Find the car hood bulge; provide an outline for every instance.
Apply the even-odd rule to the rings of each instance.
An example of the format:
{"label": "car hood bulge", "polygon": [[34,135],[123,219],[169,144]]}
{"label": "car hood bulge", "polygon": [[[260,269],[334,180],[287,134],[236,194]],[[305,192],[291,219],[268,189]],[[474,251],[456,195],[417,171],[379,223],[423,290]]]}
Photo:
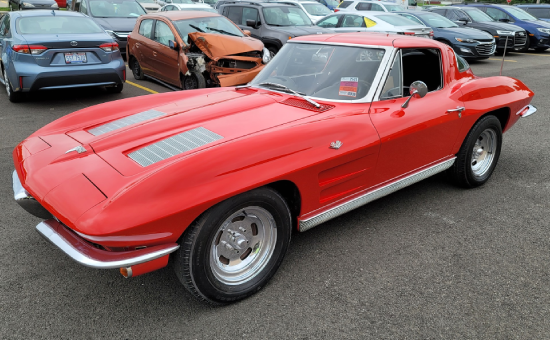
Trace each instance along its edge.
{"label": "car hood bulge", "polygon": [[195,44],[198,47],[211,59],[219,58],[225,56],[232,55],[254,51],[262,51],[263,47],[263,43],[259,40],[249,37],[240,37],[221,34],[195,32],[193,33],[189,33],[189,37]]}

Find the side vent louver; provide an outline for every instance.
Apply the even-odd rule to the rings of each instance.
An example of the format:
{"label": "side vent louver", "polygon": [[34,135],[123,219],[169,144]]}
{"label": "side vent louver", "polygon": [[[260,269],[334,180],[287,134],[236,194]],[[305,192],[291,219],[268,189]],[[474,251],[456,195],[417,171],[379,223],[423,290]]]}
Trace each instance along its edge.
{"label": "side vent louver", "polygon": [[152,144],[128,154],[128,157],[144,167],[148,166],[174,156],[200,147],[223,138],[223,137],[203,127],[199,127],[173,136],[161,141]]}
{"label": "side vent louver", "polygon": [[142,112],[136,114],[119,119],[102,125],[89,130],[88,131],[91,135],[97,136],[116,130],[138,123],[151,119],[166,115],[166,113],[154,110],[150,110]]}

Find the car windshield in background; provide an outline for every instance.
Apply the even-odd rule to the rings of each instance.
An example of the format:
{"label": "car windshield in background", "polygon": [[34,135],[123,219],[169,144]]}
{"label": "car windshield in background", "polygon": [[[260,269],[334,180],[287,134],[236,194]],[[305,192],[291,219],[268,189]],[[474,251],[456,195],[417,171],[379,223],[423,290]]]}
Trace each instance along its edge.
{"label": "car windshield in background", "polygon": [[203,11],[215,13],[218,13],[215,9],[211,8],[201,8],[193,7],[191,8],[182,6],[179,8],[183,11]]}
{"label": "car windshield in background", "polygon": [[408,10],[404,7],[399,5],[395,5],[385,4],[385,8],[390,12],[399,11],[405,11]]}
{"label": "car windshield in background", "polygon": [[173,23],[178,30],[183,41],[187,44],[189,43],[188,38],[188,33],[198,32],[218,34],[224,34],[226,35],[243,37],[243,33],[227,19],[222,16],[216,16],[214,17],[207,17],[190,19],[175,21]]}
{"label": "car windshield in background", "polygon": [[[250,84],[256,86],[284,92],[283,86],[293,90],[300,94],[318,98],[336,100],[357,100],[365,97],[371,87],[373,80],[379,69],[385,50],[381,49],[313,44],[288,43],[278,52],[277,57],[270,62],[265,67]],[[261,83],[273,83],[264,85]]]}
{"label": "car windshield in background", "polygon": [[93,17],[106,18],[136,18],[147,13],[145,11],[136,1],[117,1],[93,0],[89,1],[90,12]]}
{"label": "car windshield in background", "polygon": [[17,32],[21,34],[91,34],[104,32],[105,31],[92,20],[85,17],[67,17],[59,16],[37,17],[32,17],[26,17],[20,18],[17,22]]}
{"label": "car windshield in background", "polygon": [[529,21],[534,21],[538,19],[535,17],[523,10],[519,8],[512,7],[508,8],[507,6],[506,10],[520,20]]}
{"label": "car windshield in background", "polygon": [[421,17],[425,22],[427,22],[430,27],[441,28],[446,28],[459,27],[455,23],[444,17],[440,15],[432,14],[426,14]]}
{"label": "car windshield in background", "polygon": [[462,9],[476,22],[490,22],[494,21],[492,18],[480,10],[475,8],[473,9]]}
{"label": "car windshield in background", "polygon": [[293,7],[267,7],[263,9],[264,17],[268,25],[277,26],[309,26],[314,25],[309,18],[301,8]]}
{"label": "car windshield in background", "polygon": [[204,3],[212,6],[215,6],[218,0],[204,0]]}
{"label": "car windshield in background", "polygon": [[171,4],[194,4],[194,2],[190,0],[172,0]]}
{"label": "car windshield in background", "polygon": [[307,12],[311,15],[316,16],[325,16],[332,13],[326,6],[319,4],[314,4],[308,3],[306,4],[302,4],[302,5]]}
{"label": "car windshield in background", "polygon": [[418,23],[406,18],[393,14],[391,15],[379,15],[375,17],[379,19],[380,19],[392,25],[397,26],[419,26],[419,24]]}
{"label": "car windshield in background", "polygon": [[338,7],[338,6],[340,3],[336,0],[326,0],[327,5],[329,6]]}

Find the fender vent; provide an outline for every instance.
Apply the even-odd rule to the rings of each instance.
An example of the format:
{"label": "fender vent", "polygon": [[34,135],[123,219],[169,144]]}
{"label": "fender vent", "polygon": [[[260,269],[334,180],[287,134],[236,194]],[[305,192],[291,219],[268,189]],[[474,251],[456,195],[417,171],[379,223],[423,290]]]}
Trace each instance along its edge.
{"label": "fender vent", "polygon": [[91,135],[97,136],[116,130],[138,123],[151,119],[166,115],[166,113],[154,110],[150,110],[142,112],[112,121],[89,130],[88,131]]}
{"label": "fender vent", "polygon": [[320,112],[325,112],[335,107],[331,105],[319,104],[322,105],[318,108],[308,102],[304,100],[297,99],[291,98],[289,98],[285,100],[280,103],[283,104],[313,111]]}
{"label": "fender vent", "polygon": [[128,157],[144,167],[148,166],[177,155],[200,147],[223,138],[223,137],[203,127],[199,127],[173,136],[161,141],[149,145],[141,149],[135,151],[128,154]]}

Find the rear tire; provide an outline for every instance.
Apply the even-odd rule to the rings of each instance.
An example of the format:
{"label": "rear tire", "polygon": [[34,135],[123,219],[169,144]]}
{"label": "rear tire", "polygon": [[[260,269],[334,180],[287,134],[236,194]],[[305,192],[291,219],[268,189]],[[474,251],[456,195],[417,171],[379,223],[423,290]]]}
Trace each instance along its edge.
{"label": "rear tire", "polygon": [[9,80],[7,76],[7,72],[4,68],[2,75],[3,73],[3,78],[6,91],[8,98],[10,102],[15,103],[20,102],[23,98],[24,94],[20,92],[14,92]]}
{"label": "rear tire", "polygon": [[123,84],[121,83],[111,87],[106,87],[107,92],[114,94],[117,94],[122,92],[123,88]]}
{"label": "rear tire", "polygon": [[138,61],[135,57],[131,57],[131,67],[134,78],[134,79],[138,80],[142,80],[145,78],[142,70]]}
{"label": "rear tire", "polygon": [[187,90],[205,88],[206,86],[206,82],[205,78],[202,74],[202,73],[195,71],[189,71],[190,75],[183,75],[181,81],[183,90]]}
{"label": "rear tire", "polygon": [[290,243],[292,224],[290,211],[284,199],[275,191],[269,188],[259,188],[228,199],[207,210],[185,231],[180,241],[181,246],[174,254],[174,265],[176,274],[181,282],[196,298],[217,305],[230,303],[250,296],[265,286],[280,266]]}
{"label": "rear tire", "polygon": [[489,115],[480,119],[472,128],[465,139],[458,153],[454,164],[448,171],[452,181],[459,186],[466,188],[471,188],[480,186],[486,183],[492,174],[497,164],[500,154],[502,143],[502,130],[500,122],[494,115]]}

